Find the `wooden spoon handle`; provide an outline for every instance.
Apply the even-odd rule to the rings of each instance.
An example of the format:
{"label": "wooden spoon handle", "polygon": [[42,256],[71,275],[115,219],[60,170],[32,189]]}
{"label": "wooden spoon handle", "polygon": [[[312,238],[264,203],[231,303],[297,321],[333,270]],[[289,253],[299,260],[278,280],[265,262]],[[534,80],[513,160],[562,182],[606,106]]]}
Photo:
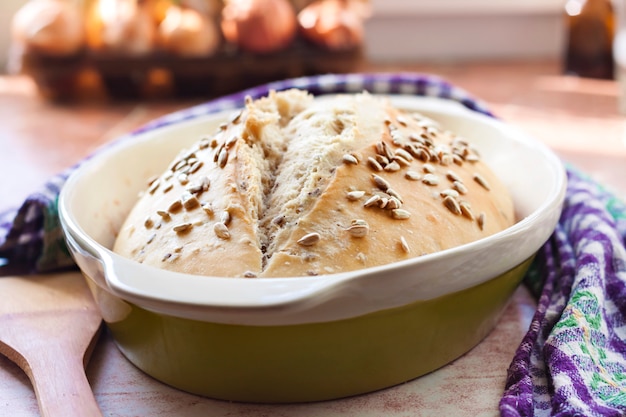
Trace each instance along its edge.
{"label": "wooden spoon handle", "polygon": [[0,353],[5,355],[25,371],[33,384],[42,417],[102,417],[85,374],[85,365],[96,343],[102,321],[88,288],[79,273],[71,273],[45,276],[3,277],[0,281],[0,292],[4,298],[0,306]]}
{"label": "wooden spoon handle", "polygon": [[61,345],[51,345],[46,352],[40,352],[36,359],[30,357],[26,371],[33,385],[42,417],[98,417],[102,416],[85,373],[84,367],[79,355],[68,354]]}
{"label": "wooden spoon handle", "polygon": [[0,352],[21,367],[30,379],[35,391],[42,417],[102,417],[85,373],[85,362],[89,357],[98,337],[101,319],[97,312],[86,310],[60,310],[53,313],[26,313],[4,316],[0,328]]}

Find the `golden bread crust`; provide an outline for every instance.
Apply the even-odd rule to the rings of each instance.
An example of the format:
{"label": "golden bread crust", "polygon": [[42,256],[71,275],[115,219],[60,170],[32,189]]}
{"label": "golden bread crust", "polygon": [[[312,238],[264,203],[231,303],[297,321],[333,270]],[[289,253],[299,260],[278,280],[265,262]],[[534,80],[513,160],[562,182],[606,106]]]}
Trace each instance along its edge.
{"label": "golden bread crust", "polygon": [[435,122],[421,115],[396,109],[385,100],[368,94],[334,96],[315,99],[301,91],[291,90],[247,103],[246,109],[214,134],[199,141],[192,149],[182,152],[159,178],[150,185],[130,214],[115,243],[114,251],[137,261],[175,271],[201,275],[241,277],[289,277],[337,273],[386,264],[469,243],[507,228],[515,222],[513,203],[507,190],[466,140],[437,126]]}

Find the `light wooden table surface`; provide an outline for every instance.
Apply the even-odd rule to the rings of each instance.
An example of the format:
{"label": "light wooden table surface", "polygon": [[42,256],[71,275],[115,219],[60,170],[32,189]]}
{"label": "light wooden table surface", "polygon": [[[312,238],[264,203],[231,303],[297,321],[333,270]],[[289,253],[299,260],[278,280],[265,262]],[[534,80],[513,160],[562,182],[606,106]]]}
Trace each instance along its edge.
{"label": "light wooden table surface", "polygon": [[[520,288],[494,331],[479,345],[460,359],[429,375],[383,391],[342,400],[300,405],[244,405],[211,400],[183,393],[159,383],[141,373],[123,358],[106,332],[100,338],[87,371],[98,402],[105,416],[310,416],[453,416],[457,415],[496,416],[498,401],[503,389],[507,368],[517,346],[528,328],[536,304],[525,288]],[[498,116],[548,144],[563,160],[575,165],[626,199],[626,158],[625,119],[618,111],[618,86],[615,82],[561,77],[558,63],[552,62],[531,63],[484,63],[430,66],[408,65],[366,65],[363,71],[418,71],[438,74],[485,101]],[[51,104],[39,98],[33,84],[23,77],[0,77],[0,208],[19,203],[48,177],[78,161],[104,143],[158,116],[195,104],[199,100],[147,102]],[[39,415],[33,391],[28,380],[18,367],[0,356],[0,415],[27,417]]]}

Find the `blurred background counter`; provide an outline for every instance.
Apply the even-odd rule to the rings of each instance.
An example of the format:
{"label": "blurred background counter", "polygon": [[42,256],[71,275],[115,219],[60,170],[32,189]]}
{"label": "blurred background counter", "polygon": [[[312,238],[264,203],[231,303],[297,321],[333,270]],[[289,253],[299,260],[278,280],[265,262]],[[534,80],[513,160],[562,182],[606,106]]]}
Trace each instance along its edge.
{"label": "blurred background counter", "polygon": [[[411,71],[437,74],[485,101],[497,116],[529,133],[547,144],[566,160],[586,170],[600,181],[617,190],[622,196],[626,197],[626,123],[618,108],[619,84],[612,80],[602,80],[562,75],[560,61],[544,61],[486,62],[482,61],[451,65],[445,64],[377,64],[361,63],[355,70],[362,71]],[[175,98],[147,101],[127,100],[114,102],[86,100],[60,104],[43,99],[29,76],[0,76],[0,148],[9,152],[0,152],[0,187],[5,205],[17,204],[51,175],[70,166],[112,139],[126,133],[159,116],[202,102],[204,98]]]}

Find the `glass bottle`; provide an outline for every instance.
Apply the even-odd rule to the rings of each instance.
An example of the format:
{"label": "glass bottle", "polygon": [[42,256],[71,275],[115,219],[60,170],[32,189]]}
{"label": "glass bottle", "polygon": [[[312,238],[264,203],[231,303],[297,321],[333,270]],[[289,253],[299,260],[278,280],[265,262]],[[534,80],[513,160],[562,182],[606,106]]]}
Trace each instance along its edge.
{"label": "glass bottle", "polygon": [[565,6],[567,35],[566,40],[564,63],[564,72],[583,77],[606,79],[612,79],[614,74],[613,47],[613,42],[615,31],[615,14],[610,0],[568,0]]}

